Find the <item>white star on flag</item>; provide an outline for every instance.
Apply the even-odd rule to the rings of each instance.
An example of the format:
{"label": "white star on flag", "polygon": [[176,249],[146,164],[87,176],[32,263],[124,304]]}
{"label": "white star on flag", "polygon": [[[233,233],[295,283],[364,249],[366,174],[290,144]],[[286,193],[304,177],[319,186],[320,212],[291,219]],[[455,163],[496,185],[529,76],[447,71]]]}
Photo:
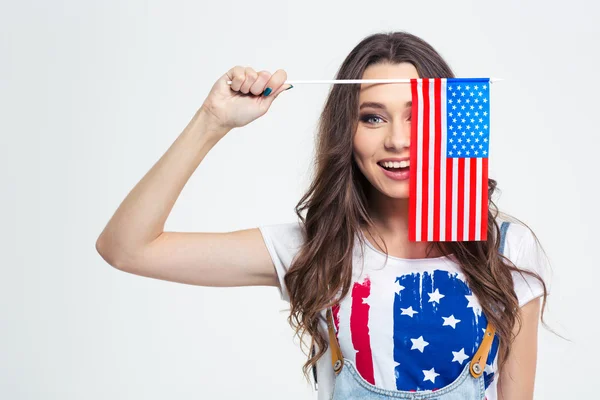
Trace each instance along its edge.
{"label": "white star on flag", "polygon": [[428,345],[429,343],[425,341],[424,342],[423,336],[418,337],[420,338],[414,339],[410,339],[413,343],[411,350],[416,349],[423,353],[424,349],[424,347]]}

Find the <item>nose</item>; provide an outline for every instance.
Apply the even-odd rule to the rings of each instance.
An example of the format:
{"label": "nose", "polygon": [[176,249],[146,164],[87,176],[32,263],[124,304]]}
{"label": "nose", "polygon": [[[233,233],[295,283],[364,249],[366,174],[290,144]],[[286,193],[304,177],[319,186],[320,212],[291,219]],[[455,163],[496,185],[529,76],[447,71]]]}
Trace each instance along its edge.
{"label": "nose", "polygon": [[384,145],[386,149],[391,151],[395,150],[399,151],[410,146],[411,126],[410,122],[404,121],[395,121],[389,125],[390,129],[386,136]]}

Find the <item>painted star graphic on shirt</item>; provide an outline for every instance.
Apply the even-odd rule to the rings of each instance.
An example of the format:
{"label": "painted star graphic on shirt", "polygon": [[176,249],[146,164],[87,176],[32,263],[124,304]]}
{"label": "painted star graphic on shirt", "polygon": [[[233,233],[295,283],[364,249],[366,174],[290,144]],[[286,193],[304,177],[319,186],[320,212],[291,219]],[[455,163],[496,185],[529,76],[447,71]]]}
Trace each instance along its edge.
{"label": "painted star graphic on shirt", "polygon": [[482,310],[481,306],[477,299],[476,299],[475,295],[465,295],[465,296],[468,301],[467,309],[468,308],[472,308],[475,315],[481,316]]}
{"label": "painted star graphic on shirt", "polygon": [[429,302],[437,302],[439,305],[441,297],[442,298],[446,296],[444,295],[439,293],[439,289],[437,289],[432,293],[428,293],[428,294],[430,297]]}
{"label": "painted star graphic on shirt", "polygon": [[450,326],[455,329],[456,328],[456,324],[462,320],[460,320],[455,318],[454,315],[450,315],[449,317],[442,317],[444,321],[443,326],[449,325]]}
{"label": "painted star graphic on shirt", "polygon": [[435,383],[435,378],[441,374],[436,373],[434,368],[431,368],[431,370],[423,370],[423,372],[425,376],[423,380],[424,381],[429,380],[433,383]]}
{"label": "painted star graphic on shirt", "polygon": [[407,308],[401,308],[402,312],[401,315],[407,315],[411,317],[412,318],[414,314],[419,313],[411,308],[413,307],[411,306]]}
{"label": "painted star graphic on shirt", "polygon": [[427,346],[429,343],[424,340],[422,335],[419,338],[415,339],[410,339],[413,343],[413,344],[410,350],[417,349],[421,352],[423,352],[426,345]]}
{"label": "painted star graphic on shirt", "polygon": [[396,282],[398,286],[398,288],[396,288],[396,294],[400,294],[400,292],[404,289],[406,288],[400,284],[399,280],[396,280]]}
{"label": "painted star graphic on shirt", "polygon": [[456,361],[460,364],[462,365],[463,361],[469,357],[469,356],[466,355],[464,351],[464,348],[457,352],[453,351],[452,350],[453,357],[454,355],[452,362]]}

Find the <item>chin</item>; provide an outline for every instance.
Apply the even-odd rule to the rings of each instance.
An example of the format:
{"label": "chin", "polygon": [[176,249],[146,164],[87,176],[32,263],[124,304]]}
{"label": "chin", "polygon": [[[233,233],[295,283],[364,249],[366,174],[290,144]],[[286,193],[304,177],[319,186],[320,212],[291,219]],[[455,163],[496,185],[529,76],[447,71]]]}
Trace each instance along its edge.
{"label": "chin", "polygon": [[398,199],[406,199],[406,201],[409,197],[409,189],[407,184],[406,187],[405,187],[390,189],[389,188],[383,192],[386,195],[391,198]]}

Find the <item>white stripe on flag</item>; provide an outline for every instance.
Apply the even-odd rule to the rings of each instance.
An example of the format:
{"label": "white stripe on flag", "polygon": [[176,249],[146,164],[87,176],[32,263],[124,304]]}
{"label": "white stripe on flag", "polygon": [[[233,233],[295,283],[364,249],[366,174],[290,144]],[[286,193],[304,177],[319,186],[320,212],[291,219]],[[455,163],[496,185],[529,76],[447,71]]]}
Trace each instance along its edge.
{"label": "white stripe on flag", "polygon": [[447,133],[447,117],[446,100],[447,80],[442,78],[441,83],[441,141],[440,164],[440,231],[440,241],[445,241],[446,211],[446,171]]}
{"label": "white stripe on flag", "polygon": [[435,194],[434,190],[435,168],[435,138],[436,134],[435,127],[435,104],[436,96],[434,83],[435,79],[429,79],[429,143],[428,166],[428,191],[427,214],[427,241],[433,241],[433,230],[434,222],[434,200]]}
{"label": "white stripe on flag", "polygon": [[423,100],[422,81],[417,82],[417,108],[418,112],[417,125],[417,170],[416,174],[417,178],[416,187],[416,203],[415,234],[416,241],[421,241],[422,201],[422,189],[423,183],[422,181],[423,165]]}
{"label": "white stripe on flag", "polygon": [[457,235],[457,231],[458,221],[457,223],[458,201],[458,158],[452,158],[453,167],[452,170],[452,237],[451,241],[458,241]]}
{"label": "white stripe on flag", "polygon": [[464,196],[463,219],[463,237],[459,240],[468,240],[469,236],[469,216],[470,184],[470,159],[466,158],[464,160]]}
{"label": "white stripe on flag", "polygon": [[476,198],[475,211],[476,209],[475,220],[475,240],[481,240],[481,230],[482,214],[481,216],[482,208],[481,210],[483,184],[482,181],[482,159],[477,157],[476,161],[477,169],[477,173]]}

